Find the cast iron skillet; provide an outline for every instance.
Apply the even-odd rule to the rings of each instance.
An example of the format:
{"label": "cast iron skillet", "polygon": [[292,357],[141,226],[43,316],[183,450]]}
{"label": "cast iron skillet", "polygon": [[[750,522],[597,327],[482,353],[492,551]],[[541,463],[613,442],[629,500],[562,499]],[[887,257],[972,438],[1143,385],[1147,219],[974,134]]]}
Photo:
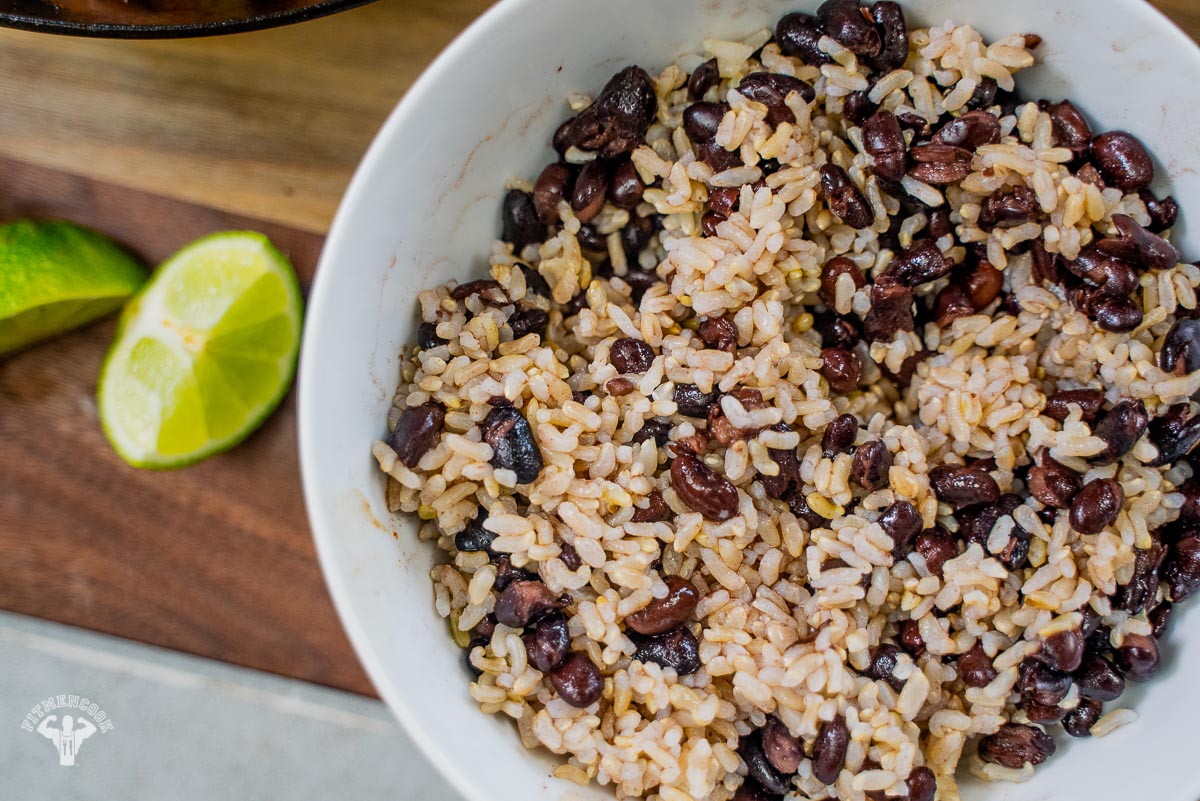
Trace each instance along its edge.
{"label": "cast iron skillet", "polygon": [[270,27],[312,19],[365,4],[373,0],[0,0],[0,25],[34,31],[83,36],[119,38],[174,38],[224,34]]}

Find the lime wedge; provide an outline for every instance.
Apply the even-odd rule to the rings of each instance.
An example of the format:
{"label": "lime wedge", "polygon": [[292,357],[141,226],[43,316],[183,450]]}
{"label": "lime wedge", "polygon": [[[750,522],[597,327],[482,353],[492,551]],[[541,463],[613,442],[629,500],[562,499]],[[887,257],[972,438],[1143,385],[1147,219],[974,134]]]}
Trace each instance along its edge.
{"label": "lime wedge", "polygon": [[296,276],[288,260],[263,235],[251,232],[226,232],[205,237],[189,245],[166,261],[139,295],[126,308],[117,337],[105,361],[99,384],[99,412],[106,434],[120,457],[135,467],[166,469],[186,466],[236,445],[260,425],[286,395],[295,371],[302,317],[302,302]]}
{"label": "lime wedge", "polygon": [[0,226],[0,357],[92,321],[117,309],[145,283],[146,271],[136,260],[108,239],[91,230],[63,222],[18,222]]}

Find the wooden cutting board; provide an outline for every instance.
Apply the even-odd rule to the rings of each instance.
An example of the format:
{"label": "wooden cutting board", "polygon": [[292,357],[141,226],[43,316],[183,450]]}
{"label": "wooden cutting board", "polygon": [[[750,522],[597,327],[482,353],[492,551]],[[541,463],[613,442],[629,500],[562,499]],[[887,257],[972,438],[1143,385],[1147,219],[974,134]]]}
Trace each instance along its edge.
{"label": "wooden cutting board", "polygon": [[[452,36],[489,4],[486,0],[440,0],[437,4],[386,0],[366,8],[285,29],[197,41],[123,42],[71,39],[0,30],[0,218],[73,219],[109,233],[154,265],[192,238],[221,229],[250,228],[266,232],[292,259],[306,288],[311,280],[322,238],[347,180],[375,130],[416,75]],[[130,469],[113,454],[100,431],[94,398],[98,370],[114,329],[110,319],[0,362],[0,607],[361,693],[373,693],[339,626],[320,576],[303,510],[297,464],[294,396],[241,447],[202,464],[173,474]],[[1200,7],[1192,0],[1162,0],[1158,4],[1195,35],[1200,35]]]}

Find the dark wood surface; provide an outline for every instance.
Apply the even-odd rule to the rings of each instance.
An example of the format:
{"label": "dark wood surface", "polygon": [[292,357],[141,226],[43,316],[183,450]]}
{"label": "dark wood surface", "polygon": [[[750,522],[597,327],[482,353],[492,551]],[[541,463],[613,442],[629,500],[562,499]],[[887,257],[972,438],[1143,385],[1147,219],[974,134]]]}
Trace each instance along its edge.
{"label": "dark wood surface", "polygon": [[[488,0],[444,0],[432,3],[385,0],[357,11],[285,29],[208,40],[169,42],[99,42],[0,30],[0,218],[68,218],[113,235],[153,265],[196,236],[230,227],[264,230],[292,258],[305,286],[310,282],[323,234],[347,180],[377,126],[421,69],[455,33],[488,5]],[[109,449],[98,424],[94,396],[98,371],[114,329],[110,319],[0,362],[0,608],[367,694],[373,692],[340,628],[320,575],[303,510],[297,465],[294,396],[238,449],[181,472],[157,473],[129,469]],[[1194,36],[1200,34],[1200,4],[1193,0],[1156,2]]]}

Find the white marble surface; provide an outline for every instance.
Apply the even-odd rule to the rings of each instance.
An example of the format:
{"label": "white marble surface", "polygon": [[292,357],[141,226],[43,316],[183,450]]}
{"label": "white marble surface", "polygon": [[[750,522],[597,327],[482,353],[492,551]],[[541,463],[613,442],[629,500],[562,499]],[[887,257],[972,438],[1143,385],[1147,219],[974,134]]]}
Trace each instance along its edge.
{"label": "white marble surface", "polygon": [[[172,801],[249,800],[314,801],[378,799],[458,801],[458,796],[424,761],[381,703],[338,691],[0,611],[0,799],[30,801]],[[34,715],[23,729],[25,718],[46,699],[56,705],[61,694],[68,706],[44,712],[57,717],[43,728],[62,743],[64,717],[72,716],[72,735],[91,727],[74,723],[82,716],[97,730],[78,743],[73,766],[62,766],[56,742],[37,732],[43,721]],[[97,704],[92,716],[70,705],[75,695]]]}

